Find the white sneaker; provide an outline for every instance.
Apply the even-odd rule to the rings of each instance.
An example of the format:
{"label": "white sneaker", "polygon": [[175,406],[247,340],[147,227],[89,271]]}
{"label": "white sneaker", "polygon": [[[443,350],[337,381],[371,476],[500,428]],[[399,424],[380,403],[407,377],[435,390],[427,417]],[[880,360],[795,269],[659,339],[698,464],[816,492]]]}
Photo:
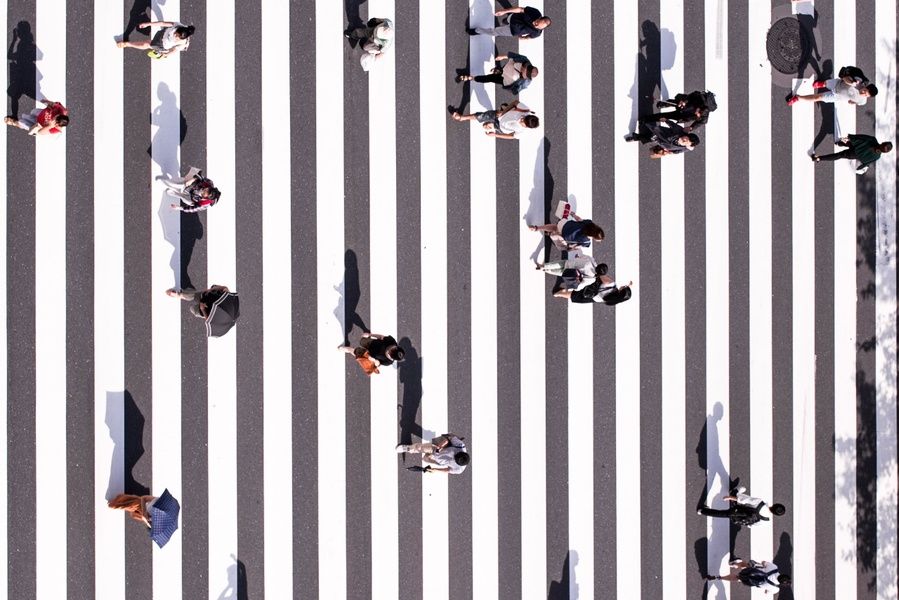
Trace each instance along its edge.
{"label": "white sneaker", "polygon": [[409,448],[409,446],[404,444],[399,444],[395,447],[395,451],[399,454],[403,453],[408,452]]}

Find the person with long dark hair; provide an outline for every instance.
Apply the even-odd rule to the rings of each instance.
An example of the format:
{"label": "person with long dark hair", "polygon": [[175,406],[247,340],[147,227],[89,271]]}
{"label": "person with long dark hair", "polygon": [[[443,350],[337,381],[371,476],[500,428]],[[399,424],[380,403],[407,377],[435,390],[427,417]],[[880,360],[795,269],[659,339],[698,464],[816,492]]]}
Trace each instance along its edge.
{"label": "person with long dark hair", "polygon": [[137,42],[122,40],[117,42],[118,48],[133,48],[141,50],[152,50],[155,58],[164,58],[174,53],[188,50],[190,38],[195,32],[195,27],[178,22],[162,21],[141,23],[137,28],[142,29],[154,27],[160,28],[151,39]]}
{"label": "person with long dark hair", "polygon": [[596,267],[597,278],[593,283],[579,290],[572,290],[560,289],[554,293],[554,297],[568,299],[574,303],[600,303],[611,306],[624,302],[630,299],[632,295],[631,289],[633,285],[632,280],[620,287],[608,274],[608,264],[602,263]]}
{"label": "person with long dark hair", "polygon": [[564,251],[571,250],[580,247],[589,247],[591,242],[600,242],[604,240],[605,234],[602,228],[590,219],[582,219],[571,212],[568,217],[561,219],[557,224],[549,223],[541,225],[529,225],[528,230],[549,235],[555,246]]}

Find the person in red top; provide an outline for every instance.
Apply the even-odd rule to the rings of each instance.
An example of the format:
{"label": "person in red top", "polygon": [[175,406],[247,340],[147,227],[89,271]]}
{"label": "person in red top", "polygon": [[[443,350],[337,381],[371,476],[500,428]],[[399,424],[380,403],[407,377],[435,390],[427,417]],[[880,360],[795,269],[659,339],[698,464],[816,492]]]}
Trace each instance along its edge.
{"label": "person in red top", "polygon": [[27,130],[30,135],[60,134],[69,122],[68,111],[61,103],[45,99],[41,101],[46,107],[40,110],[36,110],[17,119],[13,116],[7,116],[3,121],[8,125]]}

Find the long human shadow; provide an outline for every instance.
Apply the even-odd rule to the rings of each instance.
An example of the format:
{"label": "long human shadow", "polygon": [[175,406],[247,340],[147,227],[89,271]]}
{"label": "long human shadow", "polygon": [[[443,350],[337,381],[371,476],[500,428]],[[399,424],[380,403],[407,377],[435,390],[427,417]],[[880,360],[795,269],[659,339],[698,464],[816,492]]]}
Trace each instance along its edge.
{"label": "long human shadow", "polygon": [[181,282],[180,287],[184,289],[191,288],[195,288],[189,275],[188,269],[196,243],[204,236],[204,229],[200,216],[196,213],[186,213],[182,212],[180,215],[180,250],[181,254],[180,259],[180,274]]}
{"label": "long human shadow", "polygon": [[[472,45],[475,47],[475,58],[483,57],[488,58],[495,50],[493,40],[488,36],[473,36],[466,45],[465,67],[456,69],[456,75],[465,74],[481,75],[486,73],[472,72]],[[484,84],[473,82],[464,82],[461,86],[461,98],[456,106],[451,105],[447,107],[450,113],[455,111],[464,112],[470,103],[473,90],[481,106],[491,110],[493,106]],[[493,21],[493,4],[488,0],[478,0],[471,7],[466,27],[482,24]],[[481,60],[478,64],[485,62]]]}
{"label": "long human shadow", "polygon": [[340,296],[334,314],[343,325],[344,331],[343,345],[349,345],[349,336],[355,326],[365,333],[370,333],[369,329],[357,311],[358,304],[361,298],[358,263],[357,256],[353,250],[348,249],[345,253],[344,260],[344,277],[341,283],[336,289]]}
{"label": "long human shadow", "polygon": [[579,596],[579,589],[576,576],[571,577],[571,573],[575,573],[575,568],[579,561],[578,553],[574,550],[569,550],[566,554],[562,568],[561,577],[559,581],[553,581],[550,583],[547,600],[576,600]]}
{"label": "long human shadow", "polygon": [[399,422],[400,428],[400,443],[405,444],[412,443],[414,436],[422,440],[423,432],[422,427],[417,421],[423,393],[422,380],[422,359],[408,337],[402,337],[398,344],[405,352],[405,357],[403,362],[398,363],[399,378],[403,391]]}
{"label": "long human shadow", "polygon": [[[793,548],[791,538],[788,532],[782,532],[779,542],[778,548],[773,559],[773,561],[777,566],[780,573],[792,577],[792,560]],[[778,600],[793,600],[793,595],[792,586],[781,586]]]}
{"label": "long human shadow", "polygon": [[40,58],[30,23],[26,21],[19,21],[12,31],[12,40],[8,49],[9,75],[9,83],[7,92],[10,99],[10,107],[9,114],[17,118],[20,114],[20,99],[25,96],[37,101],[39,90],[38,80],[40,76],[36,66],[36,61]]}
{"label": "long human shadow", "polygon": [[[708,501],[708,495],[711,484],[718,480],[723,494],[727,495],[735,484],[724,465],[720,455],[720,442],[717,424],[724,418],[724,408],[720,402],[716,402],[711,415],[707,415],[696,450],[699,465],[706,473],[706,483],[696,507],[712,503]],[[700,575],[708,575],[709,565],[720,565],[728,554],[732,556],[734,540],[731,531],[729,519],[714,518],[711,524],[711,532],[708,537],[696,540],[694,547]],[[715,586],[720,594],[724,594],[724,585],[719,581],[714,581],[705,586],[703,598],[707,598],[710,587]]]}
{"label": "long human shadow", "polygon": [[[176,96],[164,81],[157,86],[158,105],[151,114],[151,120],[158,128],[148,149],[148,153],[159,167],[163,176],[169,180],[180,176],[180,166],[178,158],[178,150],[186,135],[187,127],[183,113],[178,108]],[[157,214],[162,226],[165,240],[172,245],[173,250],[170,261],[175,287],[183,289],[182,281],[181,246],[181,213],[171,208],[171,197],[163,191],[160,198]],[[178,126],[173,126],[177,119]]]}
{"label": "long human shadow", "polygon": [[[657,89],[661,96],[667,97],[668,91],[662,77],[663,66],[670,69],[673,64],[676,45],[672,32],[665,30],[660,31],[657,25],[652,20],[645,20],[641,26],[641,39],[639,43],[640,49],[636,57],[635,79],[628,97],[633,98],[632,112],[628,130],[635,133],[639,117],[651,115],[654,111],[654,105]],[[665,64],[662,63],[663,33],[665,41]]]}
{"label": "long human shadow", "polygon": [[361,6],[367,2],[367,0],[345,0],[344,3],[345,7],[345,11],[348,27],[355,28],[363,26],[365,23],[361,16]]}
{"label": "long human shadow", "polygon": [[[555,186],[555,182],[549,164],[549,160],[552,144],[548,137],[544,136],[539,146],[535,160],[534,179],[534,185],[529,196],[528,212],[526,213],[525,218],[528,224],[544,224],[550,222],[550,208],[552,204]],[[550,260],[551,245],[545,243],[545,236],[541,236],[536,248],[529,258],[533,261],[537,261],[543,254],[541,263]],[[542,187],[539,177],[541,166],[543,174]]]}
{"label": "long human shadow", "polygon": [[114,445],[113,455],[111,460],[109,480],[105,498],[109,500],[121,493],[140,495],[149,494],[149,488],[136,481],[133,474],[134,467],[144,454],[143,435],[145,420],[129,391],[106,393],[107,398],[105,422]]}
{"label": "long human shadow", "polygon": [[150,0],[135,0],[129,12],[129,19],[123,32],[116,38],[119,40],[128,41],[132,33],[136,31],[142,35],[149,35],[150,29],[138,29],[138,25],[142,23],[150,20],[149,14],[151,9],[151,4]]}
{"label": "long human shadow", "polygon": [[226,587],[220,594],[217,600],[248,600],[247,581],[247,573],[245,564],[241,560],[237,560],[235,556],[231,555],[235,562],[230,565],[227,573],[228,583]]}
{"label": "long human shadow", "polygon": [[815,31],[818,21],[818,12],[816,9],[813,15],[809,15],[804,13],[799,13],[795,15],[800,24],[800,29],[806,33],[806,38],[810,45],[808,52],[803,54],[803,59],[799,64],[797,68],[797,78],[801,79],[806,77],[806,68],[811,67],[815,74],[815,79],[821,79],[824,75],[824,65],[820,64],[821,56],[820,52],[817,46],[817,39],[815,36]]}
{"label": "long human shadow", "polygon": [[[835,135],[835,114],[834,105],[830,103],[819,102],[815,104],[821,109],[821,124],[812,143],[811,150],[813,151],[824,141],[825,137]],[[832,77],[833,69],[833,64],[832,60],[828,59],[822,63],[821,71],[817,79],[828,79]]]}

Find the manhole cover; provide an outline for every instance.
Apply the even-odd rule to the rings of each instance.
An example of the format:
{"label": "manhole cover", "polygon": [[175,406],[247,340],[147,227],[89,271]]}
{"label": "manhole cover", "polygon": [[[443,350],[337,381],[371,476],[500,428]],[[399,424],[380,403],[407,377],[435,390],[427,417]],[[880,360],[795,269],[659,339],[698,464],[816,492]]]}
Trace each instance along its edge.
{"label": "manhole cover", "polygon": [[780,19],[773,24],[767,35],[766,49],[770,63],[777,71],[787,74],[797,73],[808,57],[811,47],[808,39],[808,35],[802,27],[798,19],[790,17]]}

